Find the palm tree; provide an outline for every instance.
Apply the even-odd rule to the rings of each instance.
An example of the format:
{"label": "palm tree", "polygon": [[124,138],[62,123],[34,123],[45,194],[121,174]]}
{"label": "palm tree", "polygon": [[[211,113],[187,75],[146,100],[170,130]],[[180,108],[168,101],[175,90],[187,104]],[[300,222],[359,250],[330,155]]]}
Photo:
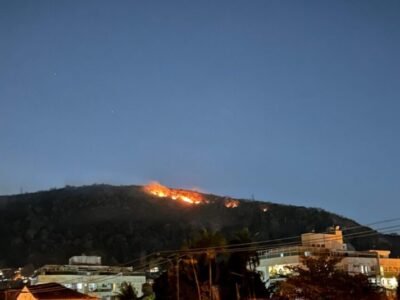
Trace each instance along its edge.
{"label": "palm tree", "polygon": [[249,269],[254,272],[259,264],[259,257],[258,252],[252,249],[246,250],[246,249],[250,248],[253,239],[248,228],[245,228],[239,231],[234,234],[233,239],[229,243],[229,245],[238,245],[234,248],[243,248],[243,251],[231,254],[229,261],[230,261],[231,265],[230,267],[234,269],[238,272],[243,272]]}
{"label": "palm tree", "polygon": [[256,268],[259,264],[259,257],[258,252],[251,247],[253,240],[251,233],[246,227],[234,234],[232,239],[230,240],[229,245],[233,246],[237,251],[230,254],[227,264],[225,278],[227,279],[222,283],[225,287],[225,297],[230,299],[247,297],[254,298],[258,297],[262,298],[266,297],[268,293],[265,287],[265,283],[263,283],[261,277]]}
{"label": "palm tree", "polygon": [[[260,298],[266,298],[268,294],[262,281],[259,274],[254,270],[257,265],[257,253],[246,245],[241,245],[252,241],[250,233],[247,229],[238,232],[230,242],[236,250],[241,250],[240,253],[231,253],[226,247],[227,242],[222,233],[204,229],[191,240],[183,247],[183,252],[175,257],[169,257],[170,264],[167,271],[163,275],[156,279],[154,287],[158,298],[163,299],[178,299],[182,300],[186,299],[209,300],[213,299],[212,286],[219,286],[220,299],[240,299],[244,297],[251,297],[256,296]],[[247,267],[251,265],[250,269]]]}
{"label": "palm tree", "polygon": [[[205,254],[199,255],[197,258],[200,271],[201,278],[203,279],[207,278],[208,284],[209,298],[212,299],[212,287],[214,279],[218,279],[219,272],[218,265],[216,262],[217,254],[217,250],[223,249],[226,244],[226,241],[223,235],[219,232],[208,229],[203,229],[199,234],[193,241],[189,243],[189,248],[195,249],[198,248],[210,248],[206,249]],[[208,275],[204,276],[205,274],[205,266],[207,266],[208,271]],[[216,272],[212,272],[214,268]]]}
{"label": "palm tree", "polygon": [[[182,300],[191,299],[195,299],[202,300],[211,299],[212,293],[212,286],[218,282],[220,271],[220,258],[224,254],[219,254],[226,244],[226,240],[221,233],[207,229],[203,229],[190,240],[183,245],[182,250],[187,250],[180,253],[175,256],[169,256],[165,259],[169,262],[168,269],[165,273],[155,280],[154,288],[157,299],[178,299]],[[201,251],[190,251],[197,248],[201,248]]]}
{"label": "palm tree", "polygon": [[135,288],[129,283],[123,282],[121,285],[119,295],[118,293],[118,298],[121,300],[137,300],[137,296]]}

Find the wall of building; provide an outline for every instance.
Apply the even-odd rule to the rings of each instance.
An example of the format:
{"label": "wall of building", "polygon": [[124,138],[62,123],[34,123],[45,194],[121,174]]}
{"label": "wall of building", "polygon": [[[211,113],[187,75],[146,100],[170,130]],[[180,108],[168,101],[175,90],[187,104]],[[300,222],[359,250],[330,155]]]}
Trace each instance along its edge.
{"label": "wall of building", "polygon": [[339,251],[331,252],[327,249],[322,249],[319,247],[287,247],[289,248],[275,249],[260,257],[260,263],[258,269],[258,271],[262,273],[267,286],[271,283],[282,280],[287,276],[291,274],[291,270],[287,267],[302,265],[302,256],[312,256],[333,253],[343,255],[342,260],[338,263],[337,267],[351,274],[364,274],[368,276],[379,276],[379,270],[378,259],[376,254],[366,252],[346,251]]}
{"label": "wall of building", "polygon": [[399,275],[400,273],[400,259],[388,258],[379,258],[379,260],[381,268],[381,275],[385,277],[395,277]]}
{"label": "wall of building", "polygon": [[302,246],[326,248],[329,249],[346,250],[345,244],[343,242],[342,230],[335,230],[335,232],[331,234],[319,233],[306,233],[301,235],[302,245]]}
{"label": "wall of building", "polygon": [[81,275],[59,274],[55,275],[38,275],[33,283],[38,284],[54,282],[58,283],[82,293],[93,295],[99,297],[107,297],[117,295],[120,291],[120,287],[122,283],[129,283],[136,289],[138,296],[142,295],[141,289],[146,280],[145,276],[135,275]]}
{"label": "wall of building", "polygon": [[299,255],[295,255],[285,256],[284,255],[279,257],[265,258],[261,258],[260,263],[257,270],[263,274],[264,280],[267,284],[267,286],[272,282],[284,276],[286,276],[291,272],[287,267],[299,265],[301,264],[301,259]]}
{"label": "wall of building", "polygon": [[369,276],[375,276],[379,275],[379,268],[378,261],[377,257],[344,257],[340,263],[337,265],[342,268],[342,269],[350,274],[363,274]]}
{"label": "wall of building", "polygon": [[342,231],[336,227],[331,233],[306,233],[301,235],[302,246],[297,246],[282,248],[271,249],[260,255],[260,264],[257,270],[263,274],[267,286],[275,281],[282,280],[290,273],[288,266],[301,265],[301,256],[314,256],[322,254],[330,254],[343,256],[337,267],[351,274],[363,274],[369,276],[372,281],[388,289],[396,289],[398,284],[396,277],[400,275],[400,259],[389,258],[390,251],[384,250],[370,250],[369,252],[355,251],[347,251],[346,245],[343,241]]}

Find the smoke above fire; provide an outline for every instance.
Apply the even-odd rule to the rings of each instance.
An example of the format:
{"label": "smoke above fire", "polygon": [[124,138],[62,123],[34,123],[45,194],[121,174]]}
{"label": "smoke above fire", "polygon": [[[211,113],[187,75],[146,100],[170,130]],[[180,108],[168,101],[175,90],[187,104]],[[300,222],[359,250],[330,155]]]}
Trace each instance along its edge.
{"label": "smoke above fire", "polygon": [[145,192],[151,194],[160,198],[167,198],[178,201],[182,202],[196,205],[201,204],[206,202],[201,194],[197,192],[193,191],[184,190],[178,189],[174,189],[164,186],[157,182],[152,182],[143,187]]}

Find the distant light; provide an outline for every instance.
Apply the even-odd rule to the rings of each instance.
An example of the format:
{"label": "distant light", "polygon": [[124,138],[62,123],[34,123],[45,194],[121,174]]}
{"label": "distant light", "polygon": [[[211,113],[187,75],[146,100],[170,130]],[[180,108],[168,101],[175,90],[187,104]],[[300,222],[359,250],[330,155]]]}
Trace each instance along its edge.
{"label": "distant light", "polygon": [[157,267],[152,268],[150,269],[150,273],[155,273],[159,272],[159,268]]}

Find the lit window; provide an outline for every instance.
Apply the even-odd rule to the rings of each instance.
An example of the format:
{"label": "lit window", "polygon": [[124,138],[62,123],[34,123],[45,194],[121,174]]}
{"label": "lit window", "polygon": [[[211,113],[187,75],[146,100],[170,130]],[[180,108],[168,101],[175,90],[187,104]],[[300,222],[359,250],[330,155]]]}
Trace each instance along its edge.
{"label": "lit window", "polygon": [[89,283],[89,291],[92,292],[96,291],[97,289],[97,284],[95,283]]}

